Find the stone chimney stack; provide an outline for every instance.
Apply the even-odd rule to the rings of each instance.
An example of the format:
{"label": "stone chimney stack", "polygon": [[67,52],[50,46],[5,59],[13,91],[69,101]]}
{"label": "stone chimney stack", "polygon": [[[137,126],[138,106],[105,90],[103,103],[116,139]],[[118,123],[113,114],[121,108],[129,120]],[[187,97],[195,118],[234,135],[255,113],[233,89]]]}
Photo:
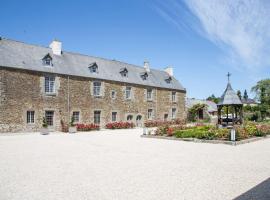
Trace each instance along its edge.
{"label": "stone chimney stack", "polygon": [[146,72],[150,72],[150,66],[148,61],[144,61],[144,67],[146,71]]}
{"label": "stone chimney stack", "polygon": [[173,68],[172,67],[168,67],[163,70],[168,73],[169,76],[173,76]]}
{"label": "stone chimney stack", "polygon": [[53,40],[49,47],[52,49],[53,53],[53,54],[58,55],[60,56],[62,53],[62,43],[60,41],[54,40]]}

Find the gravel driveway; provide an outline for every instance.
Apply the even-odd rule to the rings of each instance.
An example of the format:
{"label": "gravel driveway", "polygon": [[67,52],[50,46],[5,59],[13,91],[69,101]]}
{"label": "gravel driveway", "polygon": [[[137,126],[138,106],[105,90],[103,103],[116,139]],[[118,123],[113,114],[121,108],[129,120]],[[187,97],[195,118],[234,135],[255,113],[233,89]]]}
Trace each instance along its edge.
{"label": "gravel driveway", "polygon": [[35,134],[0,136],[0,200],[26,200],[30,199],[37,200],[56,200],[60,199],[69,200],[91,199],[96,200],[129,200],[136,199],[141,200],[146,199],[153,200],[162,199],[166,200],[177,199],[198,199],[202,200],[209,199],[253,199],[270,199],[270,138],[252,143],[236,146],[217,144],[193,143],[188,142],[141,138],[142,129],[123,130],[70,134],[53,134],[46,136]]}

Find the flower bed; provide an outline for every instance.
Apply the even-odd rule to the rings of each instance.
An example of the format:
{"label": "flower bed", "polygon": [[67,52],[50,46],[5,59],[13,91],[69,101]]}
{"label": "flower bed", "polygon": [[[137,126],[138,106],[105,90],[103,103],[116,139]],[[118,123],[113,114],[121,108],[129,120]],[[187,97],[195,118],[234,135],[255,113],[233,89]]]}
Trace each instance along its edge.
{"label": "flower bed", "polygon": [[[214,126],[208,125],[196,125],[191,127],[183,126],[164,126],[158,127],[156,131],[155,132],[156,135],[161,135],[172,136],[178,138],[194,138],[208,140],[230,140],[230,130],[226,128],[218,128]],[[241,140],[256,137],[260,137],[268,135],[270,135],[270,124],[263,124],[249,123],[244,124],[246,125],[241,126],[237,126],[235,127],[236,133],[236,140]]]}
{"label": "flower bed", "polygon": [[180,119],[176,119],[174,120],[169,121],[155,120],[149,120],[145,122],[144,121],[144,126],[147,127],[158,127],[162,126],[177,125],[184,125],[185,123],[185,121]]}
{"label": "flower bed", "polygon": [[76,126],[78,131],[86,131],[99,130],[100,128],[100,126],[95,124],[77,124]]}
{"label": "flower bed", "polygon": [[113,122],[111,123],[107,123],[106,126],[107,129],[123,129],[134,128],[134,126],[135,126],[133,122]]}

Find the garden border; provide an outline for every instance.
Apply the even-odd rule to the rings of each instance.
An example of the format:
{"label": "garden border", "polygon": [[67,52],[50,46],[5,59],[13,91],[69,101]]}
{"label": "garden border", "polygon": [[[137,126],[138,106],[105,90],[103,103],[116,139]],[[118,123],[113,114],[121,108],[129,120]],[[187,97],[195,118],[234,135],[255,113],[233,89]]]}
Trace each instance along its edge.
{"label": "garden border", "polygon": [[142,138],[150,138],[161,139],[172,140],[185,141],[197,143],[206,143],[219,144],[223,144],[235,146],[248,143],[254,142],[256,141],[265,139],[270,138],[270,135],[269,135],[262,137],[255,137],[246,139],[239,141],[234,141],[216,140],[206,140],[194,138],[178,138],[170,136],[165,136],[147,135],[141,135]]}

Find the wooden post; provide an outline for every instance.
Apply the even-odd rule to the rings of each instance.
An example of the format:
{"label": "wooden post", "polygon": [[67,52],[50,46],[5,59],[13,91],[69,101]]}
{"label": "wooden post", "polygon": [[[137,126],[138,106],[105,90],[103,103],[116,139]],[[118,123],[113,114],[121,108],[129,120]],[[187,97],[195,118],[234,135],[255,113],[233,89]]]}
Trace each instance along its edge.
{"label": "wooden post", "polygon": [[228,112],[229,106],[228,105],[226,106],[227,110],[227,126],[228,124],[228,114],[229,110]]}

